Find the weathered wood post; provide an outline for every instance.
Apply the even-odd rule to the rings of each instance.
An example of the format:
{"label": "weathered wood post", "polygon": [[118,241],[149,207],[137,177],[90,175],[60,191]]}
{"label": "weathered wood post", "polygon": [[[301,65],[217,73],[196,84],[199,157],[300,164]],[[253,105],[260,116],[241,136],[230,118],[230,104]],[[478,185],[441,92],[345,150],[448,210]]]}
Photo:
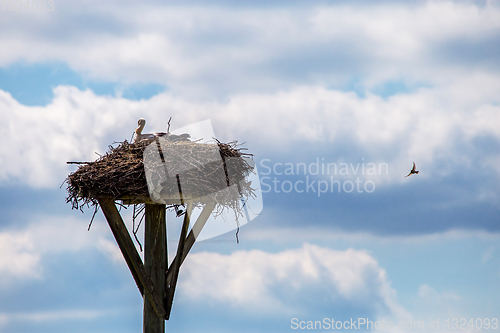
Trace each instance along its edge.
{"label": "weathered wood post", "polygon": [[110,199],[98,199],[99,203],[112,232],[136,283],[143,297],[147,298],[151,305],[157,317],[163,318],[165,314],[163,303],[163,295],[159,294],[158,293],[154,284],[146,270],[142,261],[135,247],[128,231],[115,205],[114,200]]}
{"label": "weathered wood post", "polygon": [[[146,142],[131,144],[124,142],[94,162],[73,162],[84,165],[68,176],[68,202],[77,209],[90,204],[96,207],[100,206],[138,288],[143,298],[143,333],[165,333],[165,320],[169,320],[181,266],[209,218],[216,207],[226,207],[239,211],[240,198],[244,195],[251,198],[253,191],[250,182],[243,181],[253,168],[243,158],[236,144],[201,144],[194,142],[179,142],[156,139],[156,145],[150,145]],[[144,263],[139,254],[129,232],[117,208],[117,205],[131,205],[144,204],[145,231],[144,238]],[[176,255],[168,266],[167,245],[166,209],[171,208],[178,212],[181,205],[185,210],[183,223]],[[203,208],[190,230],[191,213],[194,207]],[[131,230],[135,234],[138,230]]]}
{"label": "weathered wood post", "polygon": [[[167,251],[166,224],[166,213],[165,215],[166,206],[159,204],[146,204],[145,209],[144,262],[146,272],[150,277],[157,293],[163,300],[166,294],[165,287],[165,272],[167,268],[167,262],[168,258]],[[153,306],[147,297],[144,297],[143,330],[144,333],[165,333],[165,321],[163,316],[159,317],[154,310]]]}

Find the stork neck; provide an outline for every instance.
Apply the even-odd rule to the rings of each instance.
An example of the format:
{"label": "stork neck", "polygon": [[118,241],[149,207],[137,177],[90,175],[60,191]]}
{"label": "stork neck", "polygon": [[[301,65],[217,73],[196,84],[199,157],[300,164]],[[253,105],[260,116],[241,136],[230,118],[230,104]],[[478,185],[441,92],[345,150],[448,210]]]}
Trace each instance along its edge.
{"label": "stork neck", "polygon": [[143,129],[145,125],[146,124],[143,124],[139,125],[135,131],[137,134],[141,134]]}

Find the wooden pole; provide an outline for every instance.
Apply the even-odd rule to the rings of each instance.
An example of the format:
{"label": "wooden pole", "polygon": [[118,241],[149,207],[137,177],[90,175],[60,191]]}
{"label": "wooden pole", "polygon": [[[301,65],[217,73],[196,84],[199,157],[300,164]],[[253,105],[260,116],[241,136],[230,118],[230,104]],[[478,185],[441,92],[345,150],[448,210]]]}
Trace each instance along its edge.
{"label": "wooden pole", "polygon": [[168,264],[166,226],[166,206],[159,204],[145,204],[145,231],[144,254],[144,264],[139,256],[128,231],[116,207],[114,200],[110,199],[98,199],[99,203],[109,225],[135,281],[144,299],[144,312],[143,333],[165,333],[165,320],[169,320],[180,267],[193,245],[215,206],[215,202],[207,203],[188,236],[187,233],[193,206],[192,202],[188,202],[176,255],[167,271]]}
{"label": "wooden pole", "polygon": [[[181,255],[177,254],[173,260],[170,266],[171,268],[166,272],[166,282],[167,286],[171,284],[173,277],[174,270],[170,269],[178,265],[180,266],[184,261],[195,242],[199,234],[203,228],[206,222],[210,216],[216,204],[215,202],[208,202],[205,206],[198,218],[196,222],[186,239]],[[167,312],[168,305],[165,306]]]}
{"label": "wooden pole", "polygon": [[[145,209],[145,220],[144,263],[146,272],[151,279],[156,291],[163,300],[166,296],[165,289],[165,271],[167,267],[167,247],[166,228],[165,205],[157,204],[146,204]],[[165,333],[165,321],[164,317],[158,317],[154,309],[152,304],[148,298],[144,296],[144,308],[143,333]]]}
{"label": "wooden pole", "polygon": [[163,293],[160,294],[156,292],[155,286],[146,271],[142,261],[135,247],[128,231],[117,209],[113,199],[98,199],[99,203],[109,225],[121,251],[141,293],[144,293],[147,298],[151,303],[157,317],[163,318],[165,315],[165,311],[163,305]]}
{"label": "wooden pole", "polygon": [[[176,261],[171,264],[170,270],[172,271],[172,279],[168,286],[164,305],[166,313],[165,320],[169,320],[177,281],[181,263],[180,261]],[[178,245],[176,257],[181,256],[184,250],[184,245],[186,240],[187,232],[189,228],[190,220],[190,216],[192,212],[193,205],[190,200],[187,205],[185,214]],[[164,278],[166,277],[165,270],[164,271]]]}

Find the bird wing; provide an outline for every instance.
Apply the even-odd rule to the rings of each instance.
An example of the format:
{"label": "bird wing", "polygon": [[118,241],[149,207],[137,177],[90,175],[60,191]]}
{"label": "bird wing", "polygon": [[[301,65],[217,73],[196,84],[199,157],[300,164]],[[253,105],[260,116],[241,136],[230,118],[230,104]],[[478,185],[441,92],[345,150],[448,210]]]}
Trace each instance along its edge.
{"label": "bird wing", "polygon": [[416,165],[414,161],[413,163],[413,167],[411,171],[416,171]]}

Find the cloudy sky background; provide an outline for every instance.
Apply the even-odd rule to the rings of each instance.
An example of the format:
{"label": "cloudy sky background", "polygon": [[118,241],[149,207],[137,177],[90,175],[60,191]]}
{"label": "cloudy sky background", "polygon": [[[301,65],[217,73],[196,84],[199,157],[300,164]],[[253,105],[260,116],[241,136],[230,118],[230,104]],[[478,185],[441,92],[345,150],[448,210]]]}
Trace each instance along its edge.
{"label": "cloudy sky background", "polygon": [[[62,182],[76,168],[65,161],[95,160],[114,141],[130,140],[138,118],[147,118],[147,131],[164,131],[171,116],[173,129],[210,119],[219,140],[244,142],[256,161],[262,181],[264,208],[261,215],[242,228],[238,245],[232,232],[196,246],[184,264],[167,332],[292,332],[291,319],[308,320],[367,318],[374,320],[441,320],[440,332],[446,331],[446,318],[500,318],[500,300],[500,190],[500,5],[496,1],[386,2],[215,1],[209,5],[202,1],[137,2],[53,1],[53,11],[0,7],[0,141],[0,332],[136,332],[142,329],[142,299],[100,212],[87,233],[92,212],[71,211]],[[297,172],[297,162],[310,166],[319,163],[347,164],[348,173],[315,174],[314,166],[305,174]],[[346,187],[318,194],[318,185],[338,181]],[[414,160],[421,174],[404,179]],[[368,173],[369,163],[389,166],[381,172]],[[365,191],[348,190],[357,181]],[[302,192],[287,191],[290,183]],[[130,224],[130,211],[122,212]]]}

